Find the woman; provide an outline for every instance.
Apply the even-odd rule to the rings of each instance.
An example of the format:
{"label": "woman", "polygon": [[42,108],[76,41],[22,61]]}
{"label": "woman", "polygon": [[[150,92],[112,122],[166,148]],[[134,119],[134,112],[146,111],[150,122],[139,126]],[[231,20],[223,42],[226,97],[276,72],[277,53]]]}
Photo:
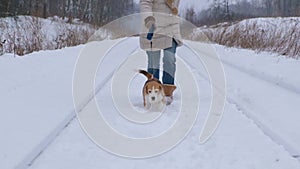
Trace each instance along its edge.
{"label": "woman", "polygon": [[[149,32],[150,29],[150,34],[142,34],[140,38],[140,45],[142,49],[146,50],[148,57],[148,72],[152,73],[155,78],[159,79],[159,75],[160,61],[161,50],[163,50],[163,72],[162,81],[164,85],[164,89],[166,97],[167,104],[171,104],[173,100],[173,91],[177,88],[174,84],[174,80],[176,68],[176,60],[175,55],[177,47],[182,45],[179,27],[179,18],[177,17],[178,13],[178,6],[180,0],[140,0],[140,6],[141,10],[144,20],[143,32]],[[153,38],[151,34],[153,30]]]}

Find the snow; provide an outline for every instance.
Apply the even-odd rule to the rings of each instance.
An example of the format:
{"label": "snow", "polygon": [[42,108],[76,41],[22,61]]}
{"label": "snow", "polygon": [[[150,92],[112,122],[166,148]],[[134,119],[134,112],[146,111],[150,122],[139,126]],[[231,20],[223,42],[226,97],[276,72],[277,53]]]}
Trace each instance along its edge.
{"label": "snow", "polygon": [[[13,53],[15,48],[15,53],[21,55],[30,53],[34,51],[43,50],[50,50],[59,49],[68,46],[73,46],[79,44],[86,43],[89,37],[94,33],[95,29],[91,25],[82,23],[77,20],[73,20],[72,24],[67,22],[68,18],[63,19],[56,16],[47,18],[47,19],[29,16],[19,16],[13,17],[0,18],[0,38],[1,42],[6,40],[6,43],[0,49],[4,51],[4,53]],[[0,56],[2,53],[0,51]]]}
{"label": "snow", "polygon": [[1,82],[0,91],[1,95],[0,99],[1,105],[0,132],[4,134],[0,140],[0,154],[1,168],[13,168],[24,160],[26,156],[39,151],[36,147],[40,144],[47,144],[45,138],[53,132],[73,112],[72,91],[72,75],[76,57],[82,46],[70,48],[60,51],[47,51],[35,52],[25,57],[15,57],[11,54],[6,54],[0,57],[0,72]]}
{"label": "snow", "polygon": [[[297,155],[300,151],[299,145],[300,139],[298,132],[299,123],[296,117],[299,117],[300,104],[299,89],[300,79],[293,77],[294,72],[298,71],[300,62],[297,60],[273,57],[266,53],[257,54],[253,52],[245,50],[239,50],[239,56],[230,55],[229,57],[224,57],[223,62],[225,65],[225,71],[230,72],[234,69],[239,70],[236,74],[227,76],[228,86],[230,86],[229,90],[229,100],[234,100],[235,104],[241,105],[239,109],[244,109],[246,115],[255,120],[258,125],[273,139],[280,144],[284,144],[286,149],[293,155]],[[243,58],[243,62],[237,63],[238,57],[243,56],[247,56],[248,53],[249,57]],[[268,64],[264,62],[257,62],[257,60],[265,60]],[[223,47],[216,48],[223,51]]]}
{"label": "snow", "polygon": [[239,22],[231,23],[226,22],[215,25],[208,27],[206,26],[195,29],[192,35],[191,39],[196,40],[204,34],[208,35],[206,36],[214,42],[227,46],[241,48],[245,48],[252,49],[258,51],[264,51],[277,53],[291,57],[298,58],[300,52],[299,48],[300,40],[300,35],[298,30],[300,29],[300,17],[278,17],[276,18],[260,18],[246,19]]}
{"label": "snow", "polygon": [[[283,57],[276,57],[272,54],[263,52],[258,54],[253,51],[225,47],[217,45],[212,45],[222,60],[226,76],[227,96],[223,118],[214,135],[204,144],[199,144],[199,136],[211,103],[211,93],[210,83],[204,67],[200,61],[195,59],[185,46],[178,49],[178,61],[183,61],[193,73],[198,85],[200,99],[198,117],[193,127],[185,139],[171,150],[161,155],[150,158],[135,160],[116,156],[98,147],[83,131],[78,121],[74,116],[74,108],[72,98],[72,77],[76,61],[80,51],[85,46],[81,46],[52,51],[35,52],[24,57],[14,57],[10,54],[5,54],[0,57],[0,75],[1,79],[0,94],[1,109],[0,130],[4,135],[0,140],[0,168],[28,168],[32,169],[69,168],[186,168],[193,168],[252,169],[264,169],[268,168],[277,169],[300,169],[299,159],[292,157],[300,154],[300,139],[298,130],[300,126],[299,120],[300,82],[299,78],[295,78],[295,73],[300,71],[300,61]],[[164,131],[172,125],[178,116],[181,100],[180,87],[175,94],[175,100],[156,121],[147,125],[132,123],[122,117],[113,106],[113,101],[111,97],[111,88],[112,78],[108,78],[107,82],[100,86],[96,98],[103,112],[103,116],[114,129],[128,136],[144,138],[156,135]],[[120,54],[116,57],[110,57],[102,63],[104,67],[99,69],[96,83],[100,84],[112,72],[131,54],[141,52],[138,46],[138,38],[127,38],[129,39],[114,40],[115,43],[124,42],[119,47],[114,49],[110,55]],[[145,80],[144,76],[136,74],[129,86],[129,98],[136,109],[142,110],[141,89]],[[132,70],[145,67],[145,64],[132,67]],[[181,75],[182,69],[178,67],[177,76]],[[141,59],[147,59],[144,52]]]}

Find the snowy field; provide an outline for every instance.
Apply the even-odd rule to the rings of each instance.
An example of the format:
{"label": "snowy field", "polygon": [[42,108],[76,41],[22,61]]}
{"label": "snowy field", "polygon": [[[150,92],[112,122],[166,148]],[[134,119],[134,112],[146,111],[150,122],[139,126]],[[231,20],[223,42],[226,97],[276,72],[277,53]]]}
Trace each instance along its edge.
{"label": "snowy field", "polygon": [[[0,142],[0,168],[7,169],[18,168],[41,169],[66,168],[82,169],[115,168],[182,168],[193,169],[197,168],[208,169],[214,168],[229,169],[300,169],[300,137],[299,133],[300,105],[300,79],[295,76],[300,70],[300,61],[266,53],[257,54],[253,51],[213,45],[223,64],[226,77],[227,95],[223,118],[214,135],[204,144],[199,144],[198,139],[210,106],[211,96],[210,82],[203,66],[185,47],[178,48],[178,59],[184,62],[193,73],[198,85],[200,99],[198,117],[192,129],[185,139],[173,149],[159,156],[138,160],[119,157],[105,151],[92,142],[83,131],[75,117],[72,95],[72,78],[77,58],[84,45],[59,50],[35,52],[24,57],[18,57],[14,58],[12,54],[6,54],[0,57],[0,75],[1,79],[0,92],[1,111],[0,128],[2,135]],[[99,88],[96,98],[101,108],[105,110],[103,116],[114,129],[128,136],[141,137],[147,137],[159,134],[171,125],[176,119],[181,100],[180,88],[175,94],[175,101],[166,110],[158,120],[148,125],[133,124],[121,117],[113,106],[113,101],[111,97],[111,85],[112,81],[110,77],[106,83]],[[111,53],[117,55],[111,60],[107,60],[105,71],[100,74],[107,75],[115,69],[115,64],[131,54],[140,50],[137,38],[128,38],[122,46]],[[136,75],[130,85],[129,96],[135,108],[142,109],[141,89],[145,80],[144,76]],[[99,75],[96,80],[100,82],[106,79]],[[178,66],[177,75],[183,70]],[[137,65],[134,69],[143,67],[146,65]],[[146,58],[145,54],[139,57]],[[121,52],[122,56],[118,56]]]}
{"label": "snowy field", "polygon": [[222,23],[208,27],[206,26],[197,28],[193,33],[190,39],[196,40],[198,39],[198,35],[200,35],[204,32],[208,37],[213,42],[227,46],[233,47],[250,49],[258,51],[264,51],[273,52],[288,56],[290,57],[299,58],[300,54],[300,24],[299,26],[300,18],[298,17],[279,17],[275,18],[258,18],[246,19],[239,22],[233,23],[227,23],[229,22]]}
{"label": "snowy field", "polygon": [[0,57],[3,49],[3,53],[17,53],[18,55],[22,55],[41,50],[53,50],[77,45],[86,43],[89,37],[93,34],[95,30],[91,25],[85,24],[77,20],[72,20],[72,23],[68,23],[68,18],[63,19],[55,16],[47,18],[47,19],[29,16],[17,16],[16,18],[12,17],[0,18],[0,42],[6,41],[0,49]]}

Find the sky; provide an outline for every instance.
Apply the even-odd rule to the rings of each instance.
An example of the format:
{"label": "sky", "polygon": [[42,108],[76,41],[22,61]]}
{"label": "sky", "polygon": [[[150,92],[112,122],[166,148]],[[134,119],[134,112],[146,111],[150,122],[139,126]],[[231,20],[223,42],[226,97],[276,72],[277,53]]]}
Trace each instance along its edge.
{"label": "sky", "polygon": [[[181,0],[180,3],[180,9],[183,10],[188,9],[186,8],[194,7],[194,10],[197,12],[199,12],[204,9],[207,9],[209,6],[213,1],[214,0]],[[230,4],[235,3],[241,0],[229,0],[229,2]],[[258,2],[261,0],[246,0],[249,1],[258,1]],[[134,0],[137,4],[140,0]]]}
{"label": "sky", "polygon": [[[199,11],[208,7],[210,3],[210,1],[213,1],[211,0],[181,0],[180,5],[180,9],[184,9],[188,8],[192,6],[194,7],[195,11]],[[136,0],[134,1],[138,3],[141,0]]]}
{"label": "sky", "polygon": [[180,8],[183,9],[188,9],[186,8],[194,7],[195,11],[201,11],[202,9],[209,8],[207,7],[211,4],[211,0],[181,0],[180,4]]}

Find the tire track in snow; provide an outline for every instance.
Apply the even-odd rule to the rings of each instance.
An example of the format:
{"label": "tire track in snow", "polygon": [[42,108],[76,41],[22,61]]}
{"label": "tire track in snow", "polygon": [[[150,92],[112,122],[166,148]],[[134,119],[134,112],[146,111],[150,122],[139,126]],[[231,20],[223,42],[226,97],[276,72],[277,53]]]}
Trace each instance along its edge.
{"label": "tire track in snow", "polygon": [[[40,142],[40,144],[35,147],[15,168],[16,169],[22,169],[30,167],[49,146],[53,143],[56,138],[60,136],[65,129],[76,119],[76,113],[75,108],[55,129],[47,136]],[[95,94],[93,93],[84,101],[82,105],[79,106],[79,112],[86,107],[86,106],[101,90],[109,80],[112,76],[114,72],[113,72],[99,85],[95,91]]]}
{"label": "tire track in snow", "polygon": [[283,147],[291,156],[291,157],[295,158],[300,161],[300,156],[296,153],[293,152],[297,152],[297,149],[288,143],[285,139],[281,137],[277,134],[269,127],[266,125],[264,125],[254,114],[256,113],[254,113],[245,106],[244,106],[236,101],[238,99],[234,99],[230,97],[227,97],[227,102],[235,107],[236,109],[237,110],[247,118],[251,120],[270,140],[278,145]]}
{"label": "tire track in snow", "polygon": [[[254,112],[251,110],[246,106],[238,101],[240,99],[229,95],[228,94],[227,98],[228,103],[233,105],[242,113],[248,118],[252,120],[260,130],[274,142],[279,145],[284,147],[285,150],[294,158],[295,158],[300,161],[300,155],[299,148],[296,147],[292,145],[284,138],[278,134],[269,126],[263,123],[259,118],[255,116],[255,114],[259,114],[261,112]],[[292,93],[297,95],[300,96],[300,89],[299,89],[294,86],[284,82],[277,82],[276,79],[266,75],[262,75],[254,71],[248,70],[239,66],[237,66],[227,61],[222,60],[223,63],[227,66],[233,70],[240,72],[260,81],[262,81],[268,83],[268,84],[273,86],[278,87],[286,92]]]}
{"label": "tire track in snow", "polygon": [[300,95],[300,88],[298,88],[295,86],[290,84],[283,81],[278,82],[277,80],[276,82],[276,78],[272,77],[270,76],[272,75],[262,75],[262,74],[255,71],[248,70],[244,68],[231,63],[227,61],[221,59],[222,63],[223,63],[228,66],[232,68],[238,70],[236,71],[242,72],[246,74],[250,75],[250,76],[263,81],[268,82],[268,83],[276,86],[286,90],[293,93],[298,93],[296,94]]}
{"label": "tire track in snow", "polygon": [[[274,132],[273,132],[271,128],[268,127],[259,121],[257,117],[254,116],[255,113],[252,112],[244,106],[240,106],[243,104],[237,102],[236,99],[234,99],[228,95],[226,98],[227,105],[228,104],[234,105],[237,111],[242,113],[245,117],[251,120],[270,140],[280,146],[283,146],[286,151],[291,155],[291,157],[298,159],[300,163],[300,154],[296,153],[296,154],[292,152],[297,152],[297,148],[294,147],[285,141],[285,139],[281,137]],[[209,79],[206,76],[199,72],[195,71],[200,77],[208,83],[210,83]]]}
{"label": "tire track in snow", "polygon": [[[275,143],[280,146],[283,146],[286,151],[291,155],[291,157],[298,159],[300,162],[300,153],[297,148],[294,147],[288,143],[285,139],[281,137],[269,127],[261,122],[258,118],[254,116],[256,114],[252,112],[247,108],[237,101],[239,99],[233,97],[229,95],[231,93],[227,92],[227,96],[226,100],[227,104],[230,104],[235,106],[238,111],[242,113],[245,117],[249,119],[268,137]],[[226,66],[227,66],[233,70],[236,71],[246,74],[253,78],[258,80],[259,81],[267,82],[268,84],[273,85],[280,88],[285,90],[287,92],[291,93],[295,93],[300,96],[300,89],[299,89],[292,85],[285,83],[278,83],[274,78],[267,76],[263,76],[259,74],[256,72],[248,70],[245,69],[228,62],[220,59],[222,63]],[[193,56],[189,56],[188,60],[186,57],[181,57],[192,70],[197,74],[204,80],[208,83],[210,83],[210,79],[200,71],[199,70],[199,65],[197,65],[198,62],[202,63],[197,57]],[[218,86],[214,86],[217,91],[218,91]],[[191,54],[196,55],[193,52],[189,54]]]}
{"label": "tire track in snow", "polygon": [[[16,165],[15,169],[22,169],[30,167],[41,155],[54,141],[57,137],[59,137],[62,133],[76,118],[76,109],[74,107],[74,109],[54,130],[40,142],[40,144],[35,147],[23,160]],[[103,81],[96,86],[95,92],[91,92],[91,93],[83,102],[78,108],[78,112],[77,113],[80,113],[88,104],[102,89],[109,81],[113,76],[116,70],[120,67],[123,62],[122,61],[119,65],[114,68],[113,69],[109,75],[105,77]],[[119,44],[121,44],[125,42],[131,39],[124,39],[119,42]],[[138,48],[139,47],[135,47],[134,49],[130,51],[130,54],[134,53]],[[109,50],[111,50],[117,47],[115,46],[114,46]]]}

